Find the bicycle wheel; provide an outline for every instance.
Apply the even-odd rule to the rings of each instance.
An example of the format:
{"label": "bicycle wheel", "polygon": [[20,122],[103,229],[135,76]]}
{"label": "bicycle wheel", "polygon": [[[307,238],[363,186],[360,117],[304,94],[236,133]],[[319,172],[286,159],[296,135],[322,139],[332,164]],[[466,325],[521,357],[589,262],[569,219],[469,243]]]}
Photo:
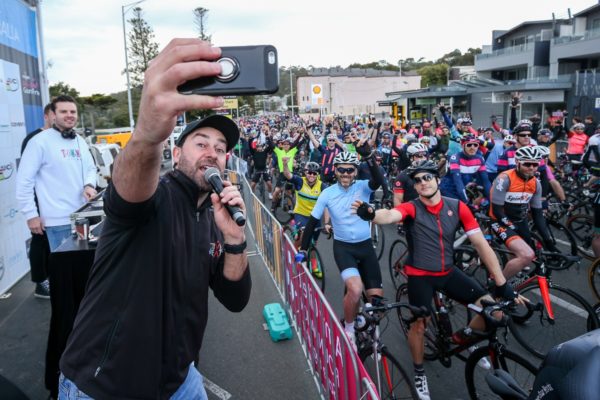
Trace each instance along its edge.
{"label": "bicycle wheel", "polygon": [[[555,319],[550,319],[545,304],[541,311],[535,311],[531,313],[524,312],[525,306],[518,306],[515,314],[530,316],[525,321],[515,318],[509,322],[510,329],[516,340],[527,350],[532,354],[540,358],[544,358],[549,350],[554,346],[581,335],[598,327],[598,320],[591,306],[579,295],[569,289],[550,284],[548,288],[551,308]],[[519,294],[525,297],[533,304],[544,303],[537,280],[533,281],[519,290]]]}
{"label": "bicycle wheel", "polygon": [[380,260],[383,254],[385,243],[385,237],[383,229],[378,225],[374,223],[371,223],[371,237],[374,249],[378,260]]}
{"label": "bicycle wheel", "polygon": [[[547,223],[549,230],[550,235],[556,247],[561,248],[566,248],[566,252],[571,255],[577,255],[578,251],[577,243],[577,239],[570,230],[567,229],[566,226],[559,222],[549,219],[548,218]],[[565,269],[571,265],[567,263],[561,264],[562,268],[554,268],[557,269]]]}
{"label": "bicycle wheel", "polygon": [[320,288],[322,293],[324,293],[325,287],[325,275],[324,266],[320,254],[317,249],[317,248],[311,245],[307,251],[308,265],[308,270],[312,272],[312,276],[315,281]]}
{"label": "bicycle wheel", "polygon": [[398,288],[401,284],[406,283],[406,279],[403,273],[402,269],[405,262],[408,256],[408,247],[405,239],[396,239],[393,243],[390,249],[389,254],[388,260],[389,266],[389,271],[392,282],[395,289],[399,289]]}
{"label": "bicycle wheel", "polygon": [[279,207],[275,211],[275,216],[278,221],[283,224],[289,222],[293,215],[294,204],[294,200],[290,195],[286,194],[282,194],[283,198],[279,203]]}
{"label": "bicycle wheel", "polygon": [[[370,347],[365,349],[360,352],[359,357],[372,380],[379,393],[381,400],[419,399],[412,381],[406,371],[402,368],[400,364],[384,345],[379,353],[373,354],[373,349]],[[378,364],[379,370],[377,374],[376,364]]]}
{"label": "bicycle wheel", "polygon": [[594,260],[594,254],[591,245],[594,229],[593,218],[591,215],[581,214],[571,216],[567,221],[566,227],[570,230],[577,240],[577,246],[579,251],[582,256],[590,260]]}
{"label": "bicycle wheel", "polygon": [[[432,317],[428,319],[425,332],[424,357],[425,359],[430,361],[438,359],[439,351],[437,344],[437,335],[436,320]],[[412,315],[409,310],[401,307],[396,309],[402,331],[407,338],[410,326],[404,322],[412,317]],[[396,293],[396,302],[408,302],[407,285],[406,283],[400,285]]]}
{"label": "bicycle wheel", "polygon": [[[471,399],[498,399],[498,396],[491,391],[485,380],[485,376],[492,372],[477,365],[480,359],[487,357],[492,364],[494,369],[501,369],[509,373],[526,392],[530,392],[533,386],[538,369],[523,357],[503,347],[500,351],[495,351],[486,346],[479,348],[469,355],[465,365],[465,376],[467,388]],[[495,352],[495,357],[490,357],[490,351]]]}
{"label": "bicycle wheel", "polygon": [[600,301],[600,258],[594,262],[590,265],[588,274],[589,282],[591,288],[596,298]]}

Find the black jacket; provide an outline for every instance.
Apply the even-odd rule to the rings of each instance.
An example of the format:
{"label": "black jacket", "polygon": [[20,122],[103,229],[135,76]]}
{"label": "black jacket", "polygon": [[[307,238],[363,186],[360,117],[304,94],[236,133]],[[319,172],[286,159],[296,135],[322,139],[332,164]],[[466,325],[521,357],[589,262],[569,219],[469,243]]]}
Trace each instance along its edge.
{"label": "black jacket", "polygon": [[153,197],[145,202],[133,204],[124,201],[110,184],[104,197],[104,208],[107,216],[84,297],[60,364],[61,371],[89,396],[100,399],[168,399],[184,381],[191,363],[195,360],[200,349],[207,319],[208,288],[211,287],[216,297],[231,311],[242,311],[249,299],[251,284],[249,268],[239,282],[228,281],[222,274],[224,259],[222,234],[215,225],[210,198],[197,208],[197,201],[200,190],[196,184],[181,172],[175,171],[162,178]]}

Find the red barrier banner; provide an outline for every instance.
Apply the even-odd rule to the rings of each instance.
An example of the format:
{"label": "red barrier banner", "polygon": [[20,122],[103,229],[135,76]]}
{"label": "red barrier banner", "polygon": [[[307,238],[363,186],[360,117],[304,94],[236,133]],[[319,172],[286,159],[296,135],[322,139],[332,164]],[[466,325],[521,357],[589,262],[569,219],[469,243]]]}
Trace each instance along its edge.
{"label": "red barrier banner", "polygon": [[370,380],[369,376],[359,360],[357,354],[351,346],[339,322],[335,320],[334,315],[322,294],[306,268],[294,262],[296,251],[290,241],[284,236],[282,241],[283,262],[285,270],[286,288],[286,294],[291,314],[310,364],[313,368],[315,374],[321,383],[325,398],[343,400],[376,399],[369,395],[363,396],[361,382],[365,377]]}

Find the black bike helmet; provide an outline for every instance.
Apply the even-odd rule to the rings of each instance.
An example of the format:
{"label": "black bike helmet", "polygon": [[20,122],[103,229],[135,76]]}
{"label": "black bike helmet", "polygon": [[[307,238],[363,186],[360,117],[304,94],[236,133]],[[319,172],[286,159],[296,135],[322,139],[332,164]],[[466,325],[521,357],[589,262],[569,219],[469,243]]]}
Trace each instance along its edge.
{"label": "black bike helmet", "polygon": [[531,132],[532,128],[532,124],[531,121],[524,119],[526,120],[521,120],[514,128],[512,133],[515,134],[526,131]]}
{"label": "black bike helmet", "polygon": [[423,160],[407,168],[407,173],[411,179],[417,174],[423,172],[427,172],[433,174],[437,177],[439,177],[439,173],[438,166],[434,161],[428,160]]}

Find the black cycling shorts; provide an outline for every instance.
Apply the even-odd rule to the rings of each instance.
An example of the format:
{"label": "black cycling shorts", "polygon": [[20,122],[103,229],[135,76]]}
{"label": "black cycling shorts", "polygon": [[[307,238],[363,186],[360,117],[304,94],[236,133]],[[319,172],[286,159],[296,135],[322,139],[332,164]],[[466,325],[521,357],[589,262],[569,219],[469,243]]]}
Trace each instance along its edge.
{"label": "black cycling shorts", "polygon": [[366,289],[383,289],[381,272],[376,253],[375,253],[371,239],[368,239],[364,241],[356,243],[348,243],[337,240],[334,240],[333,250],[336,263],[340,272],[350,268],[356,268],[359,272],[362,281]]}
{"label": "black cycling shorts", "polygon": [[269,182],[271,181],[271,177],[269,173],[265,170],[256,170],[253,175],[252,178],[252,182],[257,183],[260,181],[261,175],[265,182]]}
{"label": "black cycling shorts", "polygon": [[277,177],[276,183],[276,187],[281,188],[283,188],[285,184],[289,182],[285,177],[283,173],[284,172],[280,172]]}
{"label": "black cycling shorts", "polygon": [[514,225],[515,229],[512,229],[503,225],[498,222],[494,222],[491,226],[492,230],[496,235],[507,246],[513,240],[519,238],[523,239],[529,246],[533,246],[533,243],[531,234],[527,220],[516,221],[512,221]]}
{"label": "black cycling shorts", "polygon": [[427,307],[431,310],[433,296],[435,291],[441,292],[450,298],[461,303],[466,304],[474,303],[479,299],[488,293],[477,280],[467,275],[460,269],[453,267],[448,274],[441,276],[415,276],[409,275],[407,282],[409,303],[414,306],[418,307],[423,306]]}

